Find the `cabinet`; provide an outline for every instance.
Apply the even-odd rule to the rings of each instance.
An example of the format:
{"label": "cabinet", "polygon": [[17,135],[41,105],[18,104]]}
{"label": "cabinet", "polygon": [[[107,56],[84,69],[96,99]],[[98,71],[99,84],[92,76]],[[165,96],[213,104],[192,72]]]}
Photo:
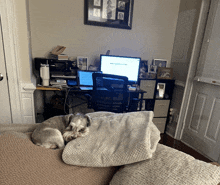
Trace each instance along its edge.
{"label": "cabinet", "polygon": [[[174,86],[175,80],[159,79],[149,79],[145,80],[141,80],[140,83],[140,89],[145,91],[148,92],[144,94],[143,99],[145,107],[143,107],[143,110],[154,111],[154,117],[153,121],[160,131],[162,133],[166,132],[165,131],[167,121],[168,123],[168,118],[170,106],[170,104],[172,97]],[[164,88],[164,93],[160,93],[158,89],[160,87]]]}

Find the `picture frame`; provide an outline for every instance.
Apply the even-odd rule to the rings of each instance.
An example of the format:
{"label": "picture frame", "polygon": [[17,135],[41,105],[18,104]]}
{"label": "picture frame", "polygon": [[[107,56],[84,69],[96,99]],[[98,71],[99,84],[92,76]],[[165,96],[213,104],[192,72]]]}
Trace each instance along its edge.
{"label": "picture frame", "polygon": [[99,26],[109,27],[123,29],[131,29],[132,27],[133,8],[134,0],[85,0],[84,3],[84,24],[88,25]]}
{"label": "picture frame", "polygon": [[153,59],[153,65],[156,65],[157,67],[157,71],[159,67],[166,67],[168,62],[168,60],[162,59]]}
{"label": "picture frame", "polygon": [[139,78],[141,79],[145,79],[146,78],[146,74],[148,71],[148,60],[142,60],[141,62],[140,60],[139,74]]}
{"label": "picture frame", "polygon": [[87,70],[88,68],[88,57],[78,56],[77,59],[77,67],[81,70]]}
{"label": "picture frame", "polygon": [[155,65],[148,65],[149,69],[148,67],[148,73],[146,75],[146,79],[156,79],[157,75],[157,66]]}
{"label": "picture frame", "polygon": [[157,73],[148,72],[147,74],[146,72],[146,78],[144,79],[156,79],[157,75]]}
{"label": "picture frame", "polygon": [[157,79],[173,79],[173,68],[171,68],[159,67],[157,73]]}
{"label": "picture frame", "polygon": [[149,71],[147,72],[152,73],[157,73],[158,66],[154,65],[150,65],[149,67]]}
{"label": "picture frame", "polygon": [[162,67],[166,67],[166,66],[168,62],[168,60],[162,59],[153,59],[153,65],[155,65],[159,67],[157,68]]}

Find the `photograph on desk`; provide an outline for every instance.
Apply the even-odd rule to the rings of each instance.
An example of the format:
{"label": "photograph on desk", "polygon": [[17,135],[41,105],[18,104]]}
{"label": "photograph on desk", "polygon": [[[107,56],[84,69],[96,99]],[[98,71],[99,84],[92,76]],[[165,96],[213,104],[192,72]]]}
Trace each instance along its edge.
{"label": "photograph on desk", "polygon": [[81,70],[87,70],[88,68],[88,57],[78,56],[77,59],[77,67]]}
{"label": "photograph on desk", "polygon": [[173,79],[173,68],[170,68],[160,67],[158,68],[157,77],[159,79]]}
{"label": "photograph on desk", "polygon": [[157,67],[156,65],[152,65],[152,62],[150,62],[147,60],[142,60],[140,63],[139,78],[142,79],[155,79],[157,75],[156,76],[157,72]]}
{"label": "photograph on desk", "polygon": [[157,66],[155,65],[149,65],[149,69],[147,74],[146,72],[146,79],[156,79],[157,73]]}
{"label": "photograph on desk", "polygon": [[153,65],[155,65],[159,68],[160,67],[166,67],[168,61],[164,59],[153,59]]}
{"label": "photograph on desk", "polygon": [[141,61],[140,61],[139,76],[140,79],[145,79],[146,78],[146,74],[148,71],[148,60],[143,60]]}

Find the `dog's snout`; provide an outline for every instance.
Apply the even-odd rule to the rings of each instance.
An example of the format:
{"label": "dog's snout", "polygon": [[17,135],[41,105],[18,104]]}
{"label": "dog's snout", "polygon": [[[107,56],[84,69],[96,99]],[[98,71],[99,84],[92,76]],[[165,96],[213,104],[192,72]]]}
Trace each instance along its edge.
{"label": "dog's snout", "polygon": [[77,127],[72,127],[72,131],[75,132],[77,132]]}

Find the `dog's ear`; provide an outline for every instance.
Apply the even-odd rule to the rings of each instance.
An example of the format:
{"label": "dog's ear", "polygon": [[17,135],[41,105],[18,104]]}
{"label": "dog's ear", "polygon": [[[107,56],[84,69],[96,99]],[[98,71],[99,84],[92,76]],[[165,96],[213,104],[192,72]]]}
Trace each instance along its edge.
{"label": "dog's ear", "polygon": [[85,115],[85,116],[87,120],[87,127],[91,126],[91,118],[87,115]]}
{"label": "dog's ear", "polygon": [[72,114],[67,114],[69,115],[65,115],[63,118],[66,125],[67,126],[68,126],[71,120],[74,115]]}

